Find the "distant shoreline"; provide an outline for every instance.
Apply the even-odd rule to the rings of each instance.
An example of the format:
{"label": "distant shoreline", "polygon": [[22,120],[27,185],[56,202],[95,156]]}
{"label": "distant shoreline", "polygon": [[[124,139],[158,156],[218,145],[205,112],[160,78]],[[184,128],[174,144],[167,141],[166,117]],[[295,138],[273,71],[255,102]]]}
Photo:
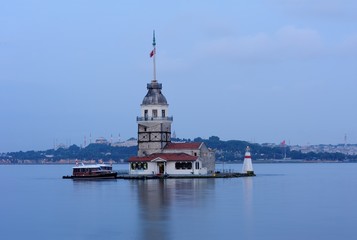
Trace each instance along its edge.
{"label": "distant shoreline", "polygon": [[[346,160],[347,161],[329,160],[282,160],[272,159],[270,160],[253,160],[253,164],[286,164],[297,163],[301,164],[308,163],[306,164],[315,163],[342,163],[340,164],[347,163],[357,163],[356,161],[352,161]],[[60,163],[56,162],[50,163],[46,162],[48,163],[0,163],[0,165],[52,165],[68,165],[72,166],[75,164],[71,163]],[[241,164],[244,162],[242,161],[228,161],[224,162],[220,161],[215,163],[217,164],[215,165],[224,165],[237,164]],[[128,163],[129,162],[118,163],[114,163],[114,162],[111,164],[116,165],[127,165]]]}

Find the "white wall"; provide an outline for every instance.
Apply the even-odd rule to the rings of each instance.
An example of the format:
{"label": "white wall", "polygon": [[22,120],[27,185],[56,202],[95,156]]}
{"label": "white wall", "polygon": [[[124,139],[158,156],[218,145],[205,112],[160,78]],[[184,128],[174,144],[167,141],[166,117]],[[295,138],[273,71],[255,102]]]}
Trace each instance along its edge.
{"label": "white wall", "polygon": [[168,117],[168,105],[142,105],[141,108],[141,116],[144,117],[145,117],[145,110],[148,110],[148,117],[152,117],[152,110],[156,109],[157,111],[157,117],[162,117],[162,110],[165,110],[165,117]]}
{"label": "white wall", "polygon": [[[174,161],[172,162],[166,162],[165,169],[165,174],[178,175],[203,175],[207,174],[207,169],[206,167],[202,167],[203,165],[201,161],[199,161],[200,163],[200,169],[195,169],[195,162],[192,162],[192,169],[181,169],[179,170],[175,168],[175,163]],[[132,170],[130,164],[129,165],[129,172],[130,174],[139,175],[147,175],[158,174],[159,172],[159,167],[157,166],[157,162],[147,162],[148,166],[148,169],[144,170]]]}
{"label": "white wall", "polygon": [[169,174],[183,174],[187,175],[192,174],[194,166],[194,162],[193,164],[193,168],[191,169],[186,169],[182,170],[184,169],[177,170],[175,167],[175,162],[167,162],[166,169],[166,173]]}
{"label": "white wall", "polygon": [[146,175],[150,175],[154,172],[157,173],[158,169],[157,171],[158,167],[157,169],[157,164],[152,162],[147,162],[148,166],[149,167],[145,170],[132,170],[131,167],[131,162],[129,165],[129,174]]}

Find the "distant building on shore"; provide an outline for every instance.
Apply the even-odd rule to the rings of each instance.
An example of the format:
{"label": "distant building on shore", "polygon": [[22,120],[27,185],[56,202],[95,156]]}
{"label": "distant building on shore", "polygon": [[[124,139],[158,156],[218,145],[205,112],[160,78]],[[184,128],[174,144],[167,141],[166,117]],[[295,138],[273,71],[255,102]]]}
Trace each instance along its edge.
{"label": "distant building on shore", "polygon": [[102,137],[101,137],[95,140],[96,145],[97,144],[104,144],[109,145],[110,143],[109,142],[106,138]]}
{"label": "distant building on shore", "polygon": [[133,138],[131,138],[127,140],[122,142],[114,142],[112,145],[112,146],[117,147],[128,147],[137,146],[138,144],[138,143],[137,139]]}

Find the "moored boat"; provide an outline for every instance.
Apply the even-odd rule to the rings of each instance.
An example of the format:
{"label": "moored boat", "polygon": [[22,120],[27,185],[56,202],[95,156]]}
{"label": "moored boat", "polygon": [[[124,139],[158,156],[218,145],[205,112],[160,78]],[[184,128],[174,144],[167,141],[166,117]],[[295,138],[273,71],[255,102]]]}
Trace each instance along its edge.
{"label": "moored boat", "polygon": [[63,176],[63,179],[113,179],[117,177],[117,172],[116,172],[112,170],[112,166],[107,164],[100,164],[86,165],[82,164],[76,164],[76,166],[72,168],[73,170],[72,175],[70,176]]}

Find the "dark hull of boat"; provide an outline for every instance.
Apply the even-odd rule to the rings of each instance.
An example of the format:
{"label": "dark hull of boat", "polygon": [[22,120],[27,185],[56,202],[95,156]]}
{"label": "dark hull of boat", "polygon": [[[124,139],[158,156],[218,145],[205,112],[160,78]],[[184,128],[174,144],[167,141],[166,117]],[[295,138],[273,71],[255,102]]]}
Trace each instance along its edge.
{"label": "dark hull of boat", "polygon": [[111,173],[99,174],[94,175],[80,176],[63,176],[63,179],[67,179],[82,180],[88,180],[105,179],[116,179],[117,175],[117,173],[115,172]]}

